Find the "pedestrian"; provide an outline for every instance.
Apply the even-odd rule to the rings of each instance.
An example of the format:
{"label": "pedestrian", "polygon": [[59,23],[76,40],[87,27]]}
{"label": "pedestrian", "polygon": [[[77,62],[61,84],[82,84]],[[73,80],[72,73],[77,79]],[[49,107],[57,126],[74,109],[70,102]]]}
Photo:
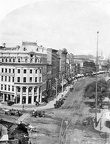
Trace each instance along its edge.
{"label": "pedestrian", "polygon": [[36,105],[39,106],[39,102],[37,101],[36,100]]}
{"label": "pedestrian", "polygon": [[32,115],[34,115],[35,111],[34,109],[32,112]]}

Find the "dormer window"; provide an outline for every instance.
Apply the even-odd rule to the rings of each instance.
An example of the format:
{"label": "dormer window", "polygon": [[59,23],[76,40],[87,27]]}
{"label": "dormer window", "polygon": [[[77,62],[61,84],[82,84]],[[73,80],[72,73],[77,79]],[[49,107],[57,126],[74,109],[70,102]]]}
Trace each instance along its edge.
{"label": "dormer window", "polygon": [[31,54],[30,57],[33,57],[33,54]]}
{"label": "dormer window", "polygon": [[40,63],[40,59],[38,59],[38,63]]}
{"label": "dormer window", "polygon": [[27,62],[27,58],[26,57],[25,62]]}
{"label": "dormer window", "polygon": [[10,57],[9,62],[11,62],[11,58]]}
{"label": "dormer window", "polygon": [[24,51],[26,51],[27,50],[24,46]]}
{"label": "dormer window", "polygon": [[19,57],[18,62],[20,62],[20,58]]}
{"label": "dormer window", "polygon": [[30,60],[31,64],[33,61],[32,57]]}
{"label": "dormer window", "polygon": [[13,57],[13,62],[15,62],[15,59]]}
{"label": "dormer window", "polygon": [[37,58],[35,58],[35,63],[37,63]]}

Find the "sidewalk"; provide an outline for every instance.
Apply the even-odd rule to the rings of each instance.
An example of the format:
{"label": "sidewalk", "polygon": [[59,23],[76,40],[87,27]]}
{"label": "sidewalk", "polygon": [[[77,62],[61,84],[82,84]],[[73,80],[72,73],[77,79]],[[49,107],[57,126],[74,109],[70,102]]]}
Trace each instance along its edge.
{"label": "sidewalk", "polygon": [[[38,107],[35,105],[25,105],[24,103],[24,109],[28,111],[29,109],[29,111],[34,110],[39,110],[50,109],[54,108],[54,105],[58,99],[59,100],[61,97],[62,99],[62,94],[64,98],[65,96],[69,91],[70,90],[70,86],[67,86],[64,92],[62,93],[64,94],[60,93],[59,94],[56,98],[45,105],[41,106],[43,105],[38,106]],[[19,105],[15,104],[17,105],[8,106],[4,104],[1,104],[0,102],[0,107],[2,108],[13,109],[22,110],[23,109],[23,105],[20,105],[18,104]]]}

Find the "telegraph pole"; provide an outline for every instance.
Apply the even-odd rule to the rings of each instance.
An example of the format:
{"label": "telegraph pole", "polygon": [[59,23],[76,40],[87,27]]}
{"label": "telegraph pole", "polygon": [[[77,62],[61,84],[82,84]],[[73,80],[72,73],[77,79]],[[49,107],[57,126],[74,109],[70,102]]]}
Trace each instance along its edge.
{"label": "telegraph pole", "polygon": [[56,82],[56,100],[57,98],[57,78],[55,78]]}
{"label": "telegraph pole", "polygon": [[62,75],[62,94],[63,92],[63,73]]}
{"label": "telegraph pole", "polygon": [[[95,124],[97,124],[97,77],[98,65],[98,37],[99,31],[97,31],[97,45],[96,58],[96,91],[95,104],[95,109],[96,107],[95,114],[95,118],[96,122],[95,120],[96,123]],[[97,126],[98,125],[96,125],[96,126]]]}

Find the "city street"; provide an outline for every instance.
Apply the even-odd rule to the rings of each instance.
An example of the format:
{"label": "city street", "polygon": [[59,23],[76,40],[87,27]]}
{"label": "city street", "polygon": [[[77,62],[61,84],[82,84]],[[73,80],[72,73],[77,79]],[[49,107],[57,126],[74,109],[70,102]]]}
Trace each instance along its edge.
{"label": "city street", "polygon": [[[38,143],[39,144],[43,144],[43,142],[51,144],[51,143],[56,144],[58,143],[59,144],[59,140],[63,142],[66,141],[70,144],[74,144],[76,141],[78,144],[83,143],[85,144],[84,141],[87,143],[90,141],[92,142],[93,140],[93,144],[104,144],[105,139],[100,138],[100,135],[94,130],[93,126],[85,126],[87,127],[82,126],[82,120],[89,116],[94,116],[93,114],[89,113],[89,108],[85,105],[84,104],[84,100],[83,95],[84,91],[84,87],[91,82],[94,81],[94,78],[84,78],[86,79],[81,79],[75,84],[75,88],[73,92],[70,92],[63,106],[59,109],[52,109],[47,111],[47,112],[50,117],[40,118],[35,118],[31,117],[25,120],[26,123],[30,123],[30,124],[34,129],[34,130],[30,135],[30,139],[32,140],[33,144],[36,139]],[[62,136],[58,139],[58,133]],[[63,135],[66,131],[66,137]],[[87,139],[86,135],[89,134],[89,135]],[[46,131],[48,131],[48,133],[46,136]],[[100,79],[101,77],[99,76],[98,78]],[[62,122],[63,120],[63,125],[61,124]],[[66,121],[68,121],[67,123],[66,125]],[[36,134],[36,138],[35,140],[35,136]],[[60,122],[60,126],[59,124]],[[42,135],[43,133],[43,137]],[[80,140],[79,138],[80,136]]]}
{"label": "city street", "polygon": [[[64,103],[61,108],[57,109],[53,109],[53,108],[55,101],[61,98],[61,94],[55,99],[52,101],[51,101],[45,106],[37,107],[33,109],[45,110],[46,110],[46,117],[44,118],[35,118],[30,115],[29,117],[29,115],[25,117],[25,114],[23,117],[25,118],[22,118],[24,123],[30,124],[30,127],[33,128],[33,131],[30,131],[29,134],[30,139],[33,144],[36,140],[38,144],[43,144],[45,141],[45,144],[52,144],[50,143],[56,144],[60,141],[64,142],[65,141],[69,142],[69,144],[73,144],[73,142],[77,142],[79,144],[84,142],[85,140],[86,142],[93,141],[95,142],[92,144],[104,144],[104,140],[100,138],[99,133],[96,132],[93,128],[94,127],[88,126],[86,127],[82,126],[82,120],[89,116],[94,116],[93,114],[89,113],[89,108],[85,105],[84,104],[84,97],[83,99],[84,90],[85,86],[95,80],[95,78],[90,78],[88,77],[84,79],[81,78],[77,81],[75,82],[74,89],[72,92],[68,92],[69,88],[70,87],[67,87],[64,93],[65,96],[68,93],[69,94],[68,95]],[[1,115],[2,118],[9,117],[16,121],[17,120],[16,116],[10,116],[12,117],[2,114]],[[98,79],[104,78],[106,76],[102,75],[97,77],[99,78]],[[86,136],[89,132],[89,134],[90,135],[87,140]],[[2,108],[8,108],[4,105],[1,105]],[[19,105],[18,107],[15,107],[17,109],[19,109]],[[66,133],[66,137],[65,138],[64,133]],[[29,110],[29,107],[26,109]],[[63,120],[63,124],[61,124],[62,122]],[[9,107],[12,108],[14,108],[13,107]],[[32,111],[33,108],[31,108]],[[80,135],[80,140],[79,138]],[[93,140],[96,139],[95,141]],[[80,126],[80,130],[79,128]],[[92,135],[92,139],[91,137]]]}
{"label": "city street", "polygon": [[[54,108],[54,105],[58,99],[59,100],[61,97],[62,99],[62,94],[64,98],[65,96],[69,91],[71,86],[67,86],[63,93],[62,92],[58,94],[58,96],[53,100],[42,106],[42,105],[37,107],[36,105],[24,105],[24,109],[27,110],[32,111],[33,110],[37,110],[50,109]],[[18,104],[12,105],[13,106],[8,106],[5,104],[1,104],[0,102],[0,107],[2,108],[13,109],[11,108],[21,110],[23,109],[23,104],[22,106]]]}
{"label": "city street", "polygon": [[[3,140],[3,143],[16,144],[86,144],[110,144],[110,73],[110,23],[110,3],[108,0],[104,1],[92,0],[79,1],[77,2],[73,0],[47,0],[43,1],[33,0],[26,0],[22,1],[16,0],[5,1],[1,0],[0,7],[1,5],[0,22],[0,125],[4,129],[0,128],[0,140]],[[6,132],[8,136],[4,140],[1,138],[6,136]]]}

